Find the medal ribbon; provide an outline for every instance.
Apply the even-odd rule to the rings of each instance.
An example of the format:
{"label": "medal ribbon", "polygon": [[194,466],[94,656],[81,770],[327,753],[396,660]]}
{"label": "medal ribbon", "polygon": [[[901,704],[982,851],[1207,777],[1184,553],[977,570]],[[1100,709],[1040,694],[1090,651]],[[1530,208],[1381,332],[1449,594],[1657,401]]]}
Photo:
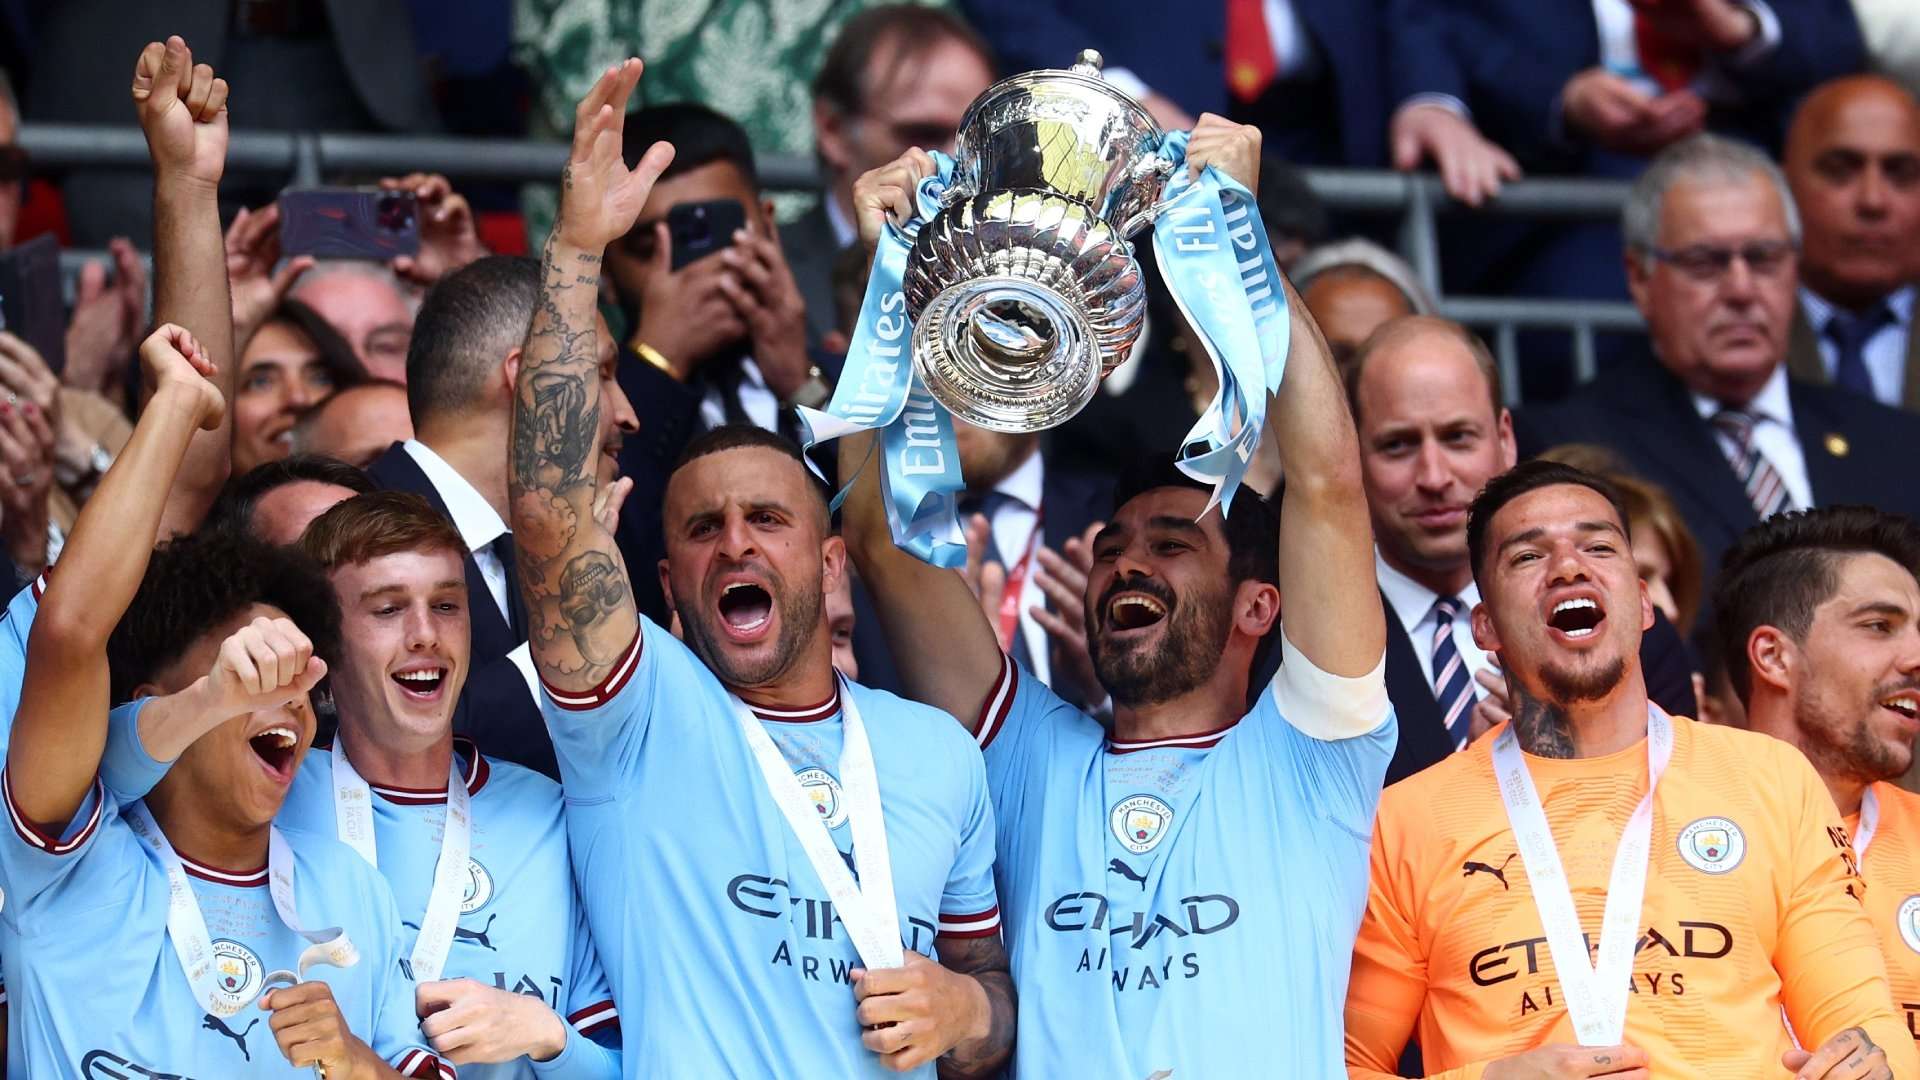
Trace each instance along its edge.
{"label": "medal ribbon", "polygon": [[1852,841],[1856,860],[1856,865],[1863,868],[1867,849],[1874,837],[1877,830],[1879,811],[1877,795],[1871,783],[1863,790],[1859,819]]}
{"label": "medal ribbon", "polygon": [[1492,745],[1492,760],[1501,795],[1562,988],[1567,1013],[1581,1046],[1619,1045],[1623,1033],[1648,862],[1655,791],[1672,755],[1673,739],[1671,720],[1658,707],[1648,706],[1648,787],[1628,820],[1617,848],[1609,883],[1596,960],[1589,962],[1588,946],[1552,834],[1511,723]]}
{"label": "medal ribbon", "polygon": [[[416,982],[437,981],[443,972],[457,926],[471,844],[470,796],[456,756],[450,768],[443,835],[428,902],[409,962]],[[340,742],[333,752],[332,789],[338,839],[352,847],[371,866],[379,870],[370,785],[353,768]]]}
{"label": "medal ribbon", "polygon": [[843,738],[838,777],[847,806],[859,879],[856,883],[817,808],[804,792],[791,767],[751,709],[735,695],[732,700],[742,731],[759,767],[768,792],[782,814],[824,887],[864,964],[870,969],[902,967],[904,956],[880,795],[870,745],[848,685],[840,686]]}

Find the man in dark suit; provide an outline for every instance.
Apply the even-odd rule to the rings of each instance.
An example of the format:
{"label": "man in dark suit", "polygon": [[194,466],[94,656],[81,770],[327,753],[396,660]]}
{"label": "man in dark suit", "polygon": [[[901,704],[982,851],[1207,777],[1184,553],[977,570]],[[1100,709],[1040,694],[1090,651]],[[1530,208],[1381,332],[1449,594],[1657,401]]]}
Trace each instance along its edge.
{"label": "man in dark suit", "polygon": [[[1409,316],[1390,321],[1368,339],[1343,369],[1360,442],[1364,485],[1375,535],[1377,576],[1389,616],[1385,679],[1400,722],[1400,739],[1388,771],[1389,783],[1416,772],[1466,745],[1491,720],[1504,719],[1505,680],[1496,658],[1480,649],[1471,633],[1470,612],[1481,601],[1468,556],[1466,526],[1467,506],[1486,482],[1514,465],[1516,450],[1511,416],[1499,401],[1496,363],[1482,341],[1461,325],[1432,316]],[[1641,641],[1650,695],[1670,712],[1695,714],[1690,666],[1678,635],[1663,618]]]}
{"label": "man in dark suit", "polygon": [[1908,90],[1880,76],[1859,75],[1824,84],[1804,101],[1789,132],[1784,166],[1805,230],[1799,262],[1801,285],[1788,351],[1790,373],[1809,382],[1837,385],[1890,405],[1920,412],[1920,337],[1914,317],[1919,270],[1911,256],[1920,246],[1920,106]]}
{"label": "man in dark suit", "polygon": [[1525,409],[1516,420],[1520,451],[1527,455],[1561,442],[1595,442],[1611,447],[1643,476],[1668,490],[1700,544],[1706,581],[1714,579],[1722,551],[1759,518],[1788,509],[1860,502],[1911,515],[1920,512],[1920,489],[1907,482],[1914,446],[1920,445],[1920,420],[1847,391],[1805,383],[1788,376],[1785,357],[1797,282],[1795,253],[1799,237],[1784,176],[1765,156],[1744,145],[1704,134],[1667,149],[1636,182],[1623,218],[1629,290],[1648,324],[1653,354],[1612,366],[1582,392],[1564,404]]}
{"label": "man in dark suit", "polygon": [[[245,92],[246,110],[233,116],[236,127],[290,131],[432,131],[439,123],[404,8],[378,0],[65,0],[38,17],[35,66],[27,94],[29,120],[70,123],[123,123],[125,103],[120,58],[136,54],[145,43],[177,33],[193,44],[196,60],[214,65],[237,91]],[[77,245],[102,247],[112,235],[146,236],[151,233],[149,178],[120,171],[74,171],[65,178],[65,197]],[[222,194],[253,206],[270,201],[285,177],[242,190],[231,175]]]}
{"label": "man in dark suit", "polygon": [[[537,706],[533,672],[526,643],[530,632],[522,604],[508,519],[506,463],[515,372],[539,293],[538,262],[524,257],[489,256],[446,276],[428,293],[419,312],[407,360],[407,400],[416,438],[394,445],[366,470],[380,488],[420,493],[449,517],[468,547],[465,563],[472,638],[472,668],[455,717],[455,730],[472,738],[488,753],[558,778],[554,754]],[[602,351],[600,430],[603,462],[610,472],[623,437],[636,431],[636,420],[614,377],[615,351],[604,322],[596,339]]]}
{"label": "man in dark suit", "polygon": [[812,85],[814,142],[824,178],[824,196],[813,210],[781,229],[782,245],[806,303],[808,341],[816,345],[838,328],[832,285],[834,259],[857,239],[852,210],[852,185],[860,175],[893,161],[912,147],[952,153],[959,125],[970,103],[993,82],[994,64],[985,42],[959,18],[944,10],[913,4],[894,4],[869,9],[848,20],[830,46]]}

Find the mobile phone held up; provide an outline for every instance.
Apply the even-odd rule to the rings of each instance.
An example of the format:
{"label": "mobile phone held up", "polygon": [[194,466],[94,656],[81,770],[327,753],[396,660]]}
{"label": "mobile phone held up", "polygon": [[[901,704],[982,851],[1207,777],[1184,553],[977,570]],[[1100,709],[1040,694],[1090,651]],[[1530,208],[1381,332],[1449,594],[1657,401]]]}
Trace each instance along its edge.
{"label": "mobile phone held up", "polygon": [[416,255],[420,248],[420,226],[416,196],[411,192],[356,188],[313,188],[287,190],[279,196],[281,248],[284,255],[311,255],[316,257],[367,259],[385,261],[401,255]]}
{"label": "mobile phone held up", "polygon": [[678,204],[669,210],[666,217],[671,246],[671,270],[676,272],[696,261],[733,245],[735,232],[745,227],[745,209],[740,201],[732,199],[719,199],[708,201]]}
{"label": "mobile phone held up", "polygon": [[9,330],[37,350],[54,373],[63,372],[65,359],[64,345],[67,316],[62,290],[58,246],[52,235],[42,234],[0,254],[0,329]]}

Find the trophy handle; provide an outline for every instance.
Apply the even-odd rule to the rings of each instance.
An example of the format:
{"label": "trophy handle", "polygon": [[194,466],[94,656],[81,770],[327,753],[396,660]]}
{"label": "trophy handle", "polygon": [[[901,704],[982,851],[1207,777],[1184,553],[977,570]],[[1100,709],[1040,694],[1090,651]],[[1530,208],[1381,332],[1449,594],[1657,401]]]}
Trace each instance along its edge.
{"label": "trophy handle", "polygon": [[[1131,169],[1136,183],[1151,183],[1156,190],[1163,190],[1164,182],[1178,167],[1167,158],[1154,154],[1139,158]],[[1134,214],[1121,225],[1120,232],[1123,237],[1131,237],[1150,225],[1172,205],[1170,200],[1161,197]]]}

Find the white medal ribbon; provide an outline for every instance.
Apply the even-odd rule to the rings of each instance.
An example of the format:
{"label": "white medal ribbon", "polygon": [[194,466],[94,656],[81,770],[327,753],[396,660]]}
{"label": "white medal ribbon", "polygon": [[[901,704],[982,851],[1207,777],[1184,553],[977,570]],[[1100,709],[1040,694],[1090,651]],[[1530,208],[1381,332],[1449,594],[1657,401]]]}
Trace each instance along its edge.
{"label": "white medal ribbon", "polygon": [[1857,867],[1863,867],[1867,848],[1876,834],[1878,822],[1878,802],[1877,795],[1872,786],[1868,785],[1863,792],[1858,823],[1852,840]]}
{"label": "white medal ribbon", "polygon": [[843,736],[838,779],[848,806],[849,826],[853,835],[859,879],[856,883],[814,803],[808,798],[789,764],[750,708],[735,695],[732,700],[742,731],[759,767],[769,793],[813,866],[861,959],[868,969],[896,968],[905,964],[879,789],[869,742],[849,688],[840,688]]}
{"label": "white medal ribbon", "polygon": [[1622,1038],[1649,856],[1654,795],[1672,754],[1673,736],[1671,721],[1662,710],[1648,706],[1648,788],[1630,816],[1618,844],[1611,873],[1596,960],[1590,963],[1588,948],[1555,842],[1511,723],[1492,745],[1492,759],[1500,792],[1562,987],[1562,996],[1580,1044],[1590,1046],[1617,1046]]}
{"label": "white medal ribbon", "polygon": [[[456,756],[450,768],[443,835],[428,902],[409,961],[417,982],[437,981],[442,975],[454,937],[464,893],[471,841],[470,796]],[[378,871],[371,788],[352,766],[342,744],[336,745],[332,757],[332,789],[338,837]]]}
{"label": "white medal ribbon", "polygon": [[276,971],[266,976],[261,987],[251,998],[239,999],[220,991],[213,978],[213,947],[207,927],[182,862],[143,803],[130,804],[122,815],[139,839],[155,853],[167,875],[169,890],[168,933],[178,960],[199,1004],[210,1014],[222,1018],[234,1015],[266,989],[304,980],[310,967],[322,963],[346,969],[359,961],[357,951],[344,930],[337,927],[305,930],[298,921],[294,889],[294,866],[289,847],[278,829],[270,828],[268,876],[271,899],[281,920],[290,930],[310,942],[297,959],[298,972]]}

